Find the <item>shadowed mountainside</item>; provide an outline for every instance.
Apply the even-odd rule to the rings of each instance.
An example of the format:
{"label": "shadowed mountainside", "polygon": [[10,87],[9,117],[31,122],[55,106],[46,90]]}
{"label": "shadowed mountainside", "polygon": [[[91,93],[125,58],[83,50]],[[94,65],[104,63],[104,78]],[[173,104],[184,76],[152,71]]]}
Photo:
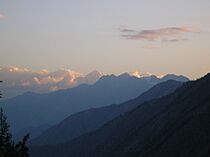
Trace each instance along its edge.
{"label": "shadowed mountainside", "polygon": [[210,74],[207,74],[206,76],[196,81],[192,81],[185,83],[173,93],[158,99],[146,102],[136,108],[130,112],[119,116],[99,129],[68,142],[58,145],[32,148],[32,157],[44,157],[48,156],[55,157],[53,156],[68,157],[74,156],[81,157],[120,157],[176,157],[208,157],[210,154],[210,106]]}
{"label": "shadowed mountainside", "polygon": [[174,91],[174,90],[182,85],[182,82],[180,82],[172,80],[168,80],[168,81],[158,84],[153,87],[138,97],[132,100],[127,101],[121,104],[114,104],[109,106],[98,108],[94,108],[83,111],[72,115],[67,118],[58,124],[50,128],[43,133],[37,138],[31,141],[32,146],[33,145],[44,145],[62,143],[77,137],[85,133],[95,130],[100,127],[107,122],[113,119],[119,115],[123,113],[127,112],[136,107],[140,104],[146,101],[166,95]]}
{"label": "shadowed mountainside", "polygon": [[[86,85],[84,84],[77,87],[65,90],[62,90],[46,94],[37,94],[29,92],[20,96],[7,100],[2,103],[6,114],[8,115],[8,120],[12,127],[12,132],[17,132],[24,129],[40,126],[44,124],[50,125],[54,125],[68,116],[77,112],[88,109],[94,107],[100,107],[111,104],[117,103],[121,103],[128,100],[136,97],[150,88],[154,85],[164,80],[164,82],[166,77],[160,79],[154,76],[141,78],[132,77],[128,74],[123,74],[119,76],[112,75],[108,76],[101,77],[95,84],[91,85]],[[181,79],[186,82],[186,78],[182,76],[176,76],[175,79]]]}

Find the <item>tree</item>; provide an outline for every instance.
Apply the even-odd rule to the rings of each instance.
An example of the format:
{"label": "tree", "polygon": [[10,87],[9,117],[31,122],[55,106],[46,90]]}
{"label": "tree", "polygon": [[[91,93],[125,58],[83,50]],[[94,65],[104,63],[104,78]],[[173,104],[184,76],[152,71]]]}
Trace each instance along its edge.
{"label": "tree", "polygon": [[24,136],[23,140],[17,144],[16,143],[15,148],[17,152],[17,156],[20,157],[29,157],[29,155],[28,150],[29,150],[27,146],[26,147],[26,143],[29,138],[29,134],[25,135],[27,136]]}
{"label": "tree", "polygon": [[4,113],[2,108],[0,108],[0,157],[29,157],[28,148],[26,144],[29,138],[29,134],[28,134],[24,137],[22,141],[21,141],[16,144],[15,143],[12,139],[12,135],[9,131],[10,126],[7,122],[7,117]]}
{"label": "tree", "polygon": [[10,127],[8,123],[7,122],[7,117],[4,115],[3,110],[1,107],[0,112],[0,157],[8,157],[12,156],[11,157],[15,155],[15,147],[14,147],[15,145],[13,141],[12,140],[12,136],[9,132],[9,127]]}
{"label": "tree", "polygon": [[[0,90],[0,98],[2,98],[2,94]],[[0,81],[1,84],[3,82],[1,81]]]}

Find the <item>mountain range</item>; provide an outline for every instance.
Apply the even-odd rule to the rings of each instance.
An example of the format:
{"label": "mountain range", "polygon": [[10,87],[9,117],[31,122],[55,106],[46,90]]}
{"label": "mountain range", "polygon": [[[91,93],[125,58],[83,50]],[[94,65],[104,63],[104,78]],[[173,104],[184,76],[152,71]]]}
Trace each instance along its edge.
{"label": "mountain range", "polygon": [[149,100],[161,97],[168,94],[172,92],[177,88],[181,86],[183,82],[180,82],[172,80],[168,80],[168,81],[163,82],[156,85],[136,98],[125,102],[121,104],[115,104],[103,107],[97,108],[92,108],[72,115],[68,117],[67,118],[56,125],[51,127],[45,131],[39,136],[31,141],[30,144],[34,146],[35,145],[46,145],[62,143],[70,140],[88,132],[91,132],[97,129],[102,126],[109,121],[122,114],[131,110],[139,105],[144,102]]}
{"label": "mountain range", "polygon": [[70,115],[90,108],[96,107],[100,107],[112,104],[118,104],[138,96],[152,87],[157,84],[164,81],[170,79],[186,81],[188,80],[185,76],[167,75],[161,78],[157,78],[156,76],[152,76],[137,78],[126,73],[118,76],[113,75],[109,75],[101,77],[97,82],[91,85],[83,84],[76,87],[63,90],[59,90],[51,93],[40,94],[29,92],[13,98],[3,101],[2,105],[5,111],[8,116],[8,119],[12,127],[12,132],[18,132],[22,130],[27,130],[27,128],[31,128],[38,127],[42,125],[53,125],[59,122]]}
{"label": "mountain range", "polygon": [[[68,69],[62,69],[56,70],[51,72],[51,71],[45,69],[37,71],[35,71],[25,68],[21,68],[12,66],[10,67],[6,67],[0,68],[0,74],[1,80],[5,82],[1,85],[1,89],[4,94],[3,100],[4,99],[6,99],[14,97],[22,94],[26,92],[44,93],[48,93],[54,91],[75,87],[82,84],[93,84],[99,80],[102,76],[106,76],[103,73],[96,70],[92,71],[87,74],[83,74],[79,72]],[[143,73],[136,71],[135,72],[131,72],[127,73],[131,76],[134,76],[139,78],[144,77],[151,76],[154,74],[148,73]],[[158,77],[162,77],[165,75],[160,75],[162,76],[158,76]]]}
{"label": "mountain range", "polygon": [[75,87],[81,84],[92,84],[96,82],[99,78],[103,76],[104,75],[100,72],[95,70],[85,75],[75,71],[67,69],[61,69],[51,72],[47,70],[33,71],[25,68],[11,67],[3,67],[5,68],[0,68],[0,73],[1,79],[5,82],[1,85],[1,89],[4,94],[4,99],[11,98],[22,94],[29,91],[31,92],[40,93],[46,93],[59,90],[61,89],[65,89]]}
{"label": "mountain range", "polygon": [[122,114],[105,124],[103,126],[96,130],[64,143],[55,145],[48,145],[40,147],[31,147],[31,153],[32,157],[45,157],[49,156],[54,157],[69,157],[73,156],[80,157],[170,157],[208,157],[210,154],[210,105],[210,74],[207,74],[206,76],[198,80],[185,83],[170,94],[157,99],[150,100],[138,106],[129,112]]}

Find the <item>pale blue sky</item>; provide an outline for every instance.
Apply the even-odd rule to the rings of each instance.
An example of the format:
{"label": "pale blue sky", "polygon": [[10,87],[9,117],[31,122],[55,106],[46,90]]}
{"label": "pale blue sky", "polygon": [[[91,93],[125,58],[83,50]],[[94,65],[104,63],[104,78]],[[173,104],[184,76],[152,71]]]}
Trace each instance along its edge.
{"label": "pale blue sky", "polygon": [[[15,0],[0,0],[0,67],[9,66],[13,66],[24,67],[35,70],[42,69],[54,70],[60,68],[69,68],[77,71],[86,73],[94,69],[97,69],[105,73],[120,73],[126,71],[130,71],[139,70],[145,72],[147,71],[158,74],[163,73],[172,73],[183,74],[193,78],[199,77],[210,70],[210,0],[178,0],[174,1],[170,0]],[[143,30],[157,30],[176,26],[178,28],[186,27],[193,31],[183,32],[179,34],[183,40],[175,42],[162,42],[164,37],[160,37],[157,41],[151,41],[143,39],[132,40],[121,36],[126,32],[119,31],[122,29],[131,29],[140,32]]]}

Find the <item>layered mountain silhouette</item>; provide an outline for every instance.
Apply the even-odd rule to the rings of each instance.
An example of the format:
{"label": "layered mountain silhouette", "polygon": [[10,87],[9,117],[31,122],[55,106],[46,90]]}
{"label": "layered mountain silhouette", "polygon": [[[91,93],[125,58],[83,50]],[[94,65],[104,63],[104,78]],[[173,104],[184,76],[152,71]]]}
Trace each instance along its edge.
{"label": "layered mountain silhouette", "polygon": [[[112,75],[106,76],[101,77],[95,84],[91,85],[84,84],[77,87],[45,94],[37,94],[29,92],[11,99],[9,99],[3,102],[2,105],[5,111],[8,116],[8,120],[12,127],[12,131],[15,132],[22,130],[26,128],[36,127],[40,126],[44,124],[51,125],[55,124],[72,114],[84,110],[95,107],[100,107],[105,106],[111,104],[117,104],[136,97],[150,88],[154,85],[163,81],[165,81],[166,76],[160,79],[154,76],[141,78],[133,77],[128,74],[124,74],[119,76]],[[182,76],[176,76],[176,79],[182,79],[184,82],[188,79]],[[152,80],[149,78],[153,78]]]}
{"label": "layered mountain silhouette", "polygon": [[29,127],[16,132],[13,135],[14,140],[17,141],[21,140],[24,135],[28,133],[30,133],[30,139],[32,139],[39,136],[45,131],[51,127],[53,127],[47,124],[42,124],[42,125],[35,127]]}
{"label": "layered mountain silhouette", "polygon": [[99,108],[94,108],[90,109],[74,114],[70,116],[60,123],[50,128],[43,133],[37,138],[31,141],[32,146],[33,145],[44,145],[55,144],[65,142],[72,139],[77,137],[85,133],[93,131],[105,124],[107,122],[124,113],[129,111],[144,102],[152,99],[161,97],[168,94],[172,92],[177,88],[182,85],[182,82],[180,82],[172,80],[168,80],[168,81],[158,84],[136,98],[125,102],[121,104],[114,104],[112,105]]}
{"label": "layered mountain silhouette", "polygon": [[95,131],[84,135],[65,143],[56,145],[50,145],[42,147],[31,148],[32,157],[45,157],[49,156],[54,157],[69,157],[73,156],[78,157],[170,157],[208,157],[210,154],[210,80],[210,74],[207,74],[206,76],[196,81],[192,81],[185,83],[180,87],[170,94],[161,98],[149,101],[142,104],[126,114],[122,114]]}

